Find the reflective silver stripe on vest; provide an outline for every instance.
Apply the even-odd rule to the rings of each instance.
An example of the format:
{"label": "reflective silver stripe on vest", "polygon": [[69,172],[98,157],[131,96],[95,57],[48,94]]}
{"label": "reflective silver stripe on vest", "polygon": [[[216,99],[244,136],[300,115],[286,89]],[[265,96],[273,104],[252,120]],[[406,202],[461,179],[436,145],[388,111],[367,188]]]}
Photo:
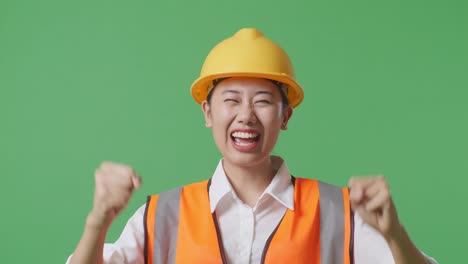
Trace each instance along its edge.
{"label": "reflective silver stripe on vest", "polygon": [[160,194],[157,202],[154,231],[155,229],[153,251],[153,264],[174,264],[175,262],[177,242],[179,219],[179,207],[182,188],[181,187]]}
{"label": "reflective silver stripe on vest", "polygon": [[344,215],[344,205],[342,188],[318,181],[320,198],[320,245],[321,263],[326,264],[343,264],[344,262]]}

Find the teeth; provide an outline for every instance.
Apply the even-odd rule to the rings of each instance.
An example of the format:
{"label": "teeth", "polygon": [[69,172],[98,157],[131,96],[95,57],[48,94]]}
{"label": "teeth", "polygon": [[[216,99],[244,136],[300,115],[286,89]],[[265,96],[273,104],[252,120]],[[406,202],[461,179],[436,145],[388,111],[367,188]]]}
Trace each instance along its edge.
{"label": "teeth", "polygon": [[251,138],[255,138],[259,135],[255,133],[239,132],[235,132],[231,134],[233,135],[231,136],[238,138],[245,138],[243,139]]}

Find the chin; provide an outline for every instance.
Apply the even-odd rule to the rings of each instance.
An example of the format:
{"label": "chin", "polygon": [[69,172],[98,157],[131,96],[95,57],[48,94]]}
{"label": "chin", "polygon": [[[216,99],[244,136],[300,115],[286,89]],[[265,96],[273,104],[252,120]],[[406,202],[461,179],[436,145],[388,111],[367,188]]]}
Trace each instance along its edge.
{"label": "chin", "polygon": [[242,153],[236,152],[238,153],[229,153],[223,154],[223,156],[224,160],[236,166],[241,167],[247,168],[254,167],[264,162],[265,162],[265,160],[269,159],[270,155],[269,153]]}

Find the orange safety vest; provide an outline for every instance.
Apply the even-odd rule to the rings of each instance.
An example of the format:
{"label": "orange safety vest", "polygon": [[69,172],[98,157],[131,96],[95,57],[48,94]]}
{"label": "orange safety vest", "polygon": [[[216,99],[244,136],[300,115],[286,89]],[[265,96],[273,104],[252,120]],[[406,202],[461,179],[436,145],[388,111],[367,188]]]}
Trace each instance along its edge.
{"label": "orange safety vest", "polygon": [[[338,187],[314,180],[293,177],[294,191],[294,210],[288,209],[280,222],[267,241],[262,256],[262,263],[267,263],[350,264],[354,263],[353,256],[353,214],[350,208],[348,189]],[[145,263],[149,264],[212,263],[227,264],[217,220],[215,213],[211,214],[209,196],[210,179],[175,189],[156,195],[149,196],[147,201],[144,219],[145,233],[145,244],[144,249]]]}

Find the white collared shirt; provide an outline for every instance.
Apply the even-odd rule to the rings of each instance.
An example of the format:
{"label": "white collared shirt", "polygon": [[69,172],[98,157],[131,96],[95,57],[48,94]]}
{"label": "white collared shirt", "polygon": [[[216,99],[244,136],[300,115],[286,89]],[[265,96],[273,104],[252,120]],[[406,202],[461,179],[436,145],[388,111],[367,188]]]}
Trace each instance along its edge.
{"label": "white collared shirt", "polygon": [[[273,167],[277,172],[269,185],[262,194],[253,208],[243,203],[235,193],[223,169],[222,159],[219,163],[213,175],[209,193],[211,211],[216,213],[226,256],[230,264],[255,264],[260,262],[264,246],[268,238],[280,221],[287,209],[294,210],[294,187],[291,182],[291,177],[285,162],[279,157],[272,156]],[[143,222],[145,207],[143,204],[129,220],[118,240],[114,243],[105,243],[104,248],[104,261],[108,264],[137,264],[144,263],[143,251],[144,243],[144,231]],[[355,213],[354,246],[355,264],[394,264],[394,259],[386,242],[379,232],[363,222],[359,215]],[[433,264],[438,264],[435,260],[428,257],[428,261]]]}
{"label": "white collared shirt", "polygon": [[276,227],[288,208],[294,211],[294,188],[291,182],[291,178],[284,162],[278,157],[272,157],[273,168],[277,172],[269,185],[264,191],[253,208],[245,204],[238,198],[225,174],[221,160],[212,178],[209,194],[211,212],[216,211],[217,216],[225,253],[229,263],[260,263],[264,247],[267,240]]}

